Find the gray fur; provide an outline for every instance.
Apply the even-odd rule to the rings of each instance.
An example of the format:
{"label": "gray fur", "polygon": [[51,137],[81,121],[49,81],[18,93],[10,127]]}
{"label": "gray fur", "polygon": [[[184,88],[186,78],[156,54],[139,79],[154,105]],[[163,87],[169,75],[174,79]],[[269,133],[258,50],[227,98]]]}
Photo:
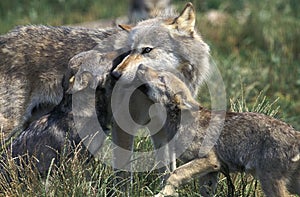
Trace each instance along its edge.
{"label": "gray fur", "polygon": [[[109,77],[109,72],[112,66],[113,60],[124,51],[120,50],[107,53],[101,53],[92,49],[91,51],[83,52],[75,56],[70,60],[69,64],[70,70],[78,70],[74,77],[74,81],[71,81],[68,90],[60,104],[55,107],[52,111],[36,120],[31,123],[28,128],[23,131],[17,138],[13,140],[11,147],[13,158],[27,153],[31,157],[36,158],[36,166],[38,170],[43,176],[47,174],[48,170],[53,159],[55,164],[58,164],[60,155],[64,152],[68,153],[81,142],[85,145],[90,144],[89,150],[92,154],[96,153],[102,145],[106,136],[102,133],[98,133],[93,131],[79,131],[81,125],[75,124],[74,116],[82,119],[82,128],[87,124],[90,129],[94,127],[95,122],[89,121],[95,111],[104,132],[110,123],[109,104],[110,93],[113,85]],[[81,99],[79,108],[72,109],[72,101],[74,96]],[[88,83],[80,84],[82,77],[88,73]],[[88,143],[83,143],[87,140],[92,140]],[[96,94],[96,104],[94,98]]]}
{"label": "gray fur", "polygon": [[[112,51],[124,45],[119,43],[126,43],[127,37],[127,33],[116,28],[102,30],[68,27],[61,27],[39,26],[30,25],[16,28],[4,35],[0,35],[0,124],[3,128],[4,133],[9,133],[13,130],[19,129],[22,130],[33,120],[48,112],[62,100],[66,85],[63,79],[71,73],[68,69],[68,61],[75,55],[83,51],[92,49],[98,45],[97,50],[104,52]],[[101,45],[105,43],[105,48]]]}
{"label": "gray fur", "polygon": [[[210,60],[209,47],[194,30],[191,35],[183,30],[178,31],[177,29],[173,29],[173,24],[169,24],[170,28],[166,23],[167,18],[156,18],[140,22],[130,31],[129,44],[130,42],[132,52],[128,58],[135,56],[127,62],[125,60],[115,69],[113,73],[120,72],[122,75],[122,80],[131,81],[133,80],[136,69],[139,64],[152,65],[150,66],[158,70],[167,70],[173,72],[188,84],[192,92],[196,94],[198,88],[208,76],[210,71]],[[154,49],[148,54],[141,55],[145,46]]]}
{"label": "gray fur", "polygon": [[[196,15],[192,4],[188,3],[180,14],[173,16],[163,16],[140,22],[133,28],[126,26],[122,27],[129,32],[129,41],[128,46],[130,46],[131,52],[111,73],[114,78],[119,79],[117,83],[127,86],[133,83],[138,66],[142,64],[146,65],[161,71],[169,71],[173,73],[186,83],[189,88],[196,96],[198,88],[210,74],[210,51],[209,47],[202,39],[200,35],[196,31],[195,25]],[[119,147],[132,151],[133,135],[129,135],[121,126],[114,124],[112,131],[113,142],[119,146],[114,148],[114,168],[125,169],[130,170],[130,159],[131,155],[125,155]],[[151,120],[148,114],[149,108],[153,103],[142,93],[138,89],[132,94],[129,106],[132,118],[136,122],[141,125],[145,125]],[[167,132],[163,129],[151,137],[156,151],[163,147],[161,152],[157,151],[157,163],[169,165],[170,161],[175,162],[171,155],[169,155],[168,147],[164,146],[167,142]],[[138,128],[136,125],[132,125],[128,122],[127,126],[131,128],[131,132],[136,132]],[[147,47],[151,49],[148,53],[144,51]],[[122,87],[118,92],[126,93]],[[159,119],[159,117],[152,117],[152,120]],[[174,164],[169,169],[174,170]],[[125,107],[122,104],[116,104]],[[129,118],[122,114],[120,115]],[[162,168],[161,170],[167,170]]]}

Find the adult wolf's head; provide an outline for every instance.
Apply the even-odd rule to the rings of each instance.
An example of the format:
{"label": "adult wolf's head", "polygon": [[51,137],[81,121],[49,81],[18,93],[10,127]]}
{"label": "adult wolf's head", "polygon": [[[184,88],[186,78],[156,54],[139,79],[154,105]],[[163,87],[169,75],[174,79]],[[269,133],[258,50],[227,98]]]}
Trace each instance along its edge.
{"label": "adult wolf's head", "polygon": [[169,71],[175,74],[188,85],[195,94],[198,87],[208,75],[210,70],[209,61],[209,47],[201,38],[195,29],[195,12],[192,4],[189,2],[179,16],[172,18],[160,17],[143,21],[132,28],[127,26],[120,26],[129,32],[129,44],[131,47],[131,52],[111,73],[114,78],[121,79],[122,82],[127,83],[131,83],[134,78],[137,68],[141,64],[163,71]]}

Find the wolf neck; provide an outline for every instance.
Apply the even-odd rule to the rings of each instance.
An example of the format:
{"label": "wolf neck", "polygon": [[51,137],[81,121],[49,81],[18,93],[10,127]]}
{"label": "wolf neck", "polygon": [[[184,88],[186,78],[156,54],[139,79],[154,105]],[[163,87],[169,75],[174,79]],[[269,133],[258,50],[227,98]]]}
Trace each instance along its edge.
{"label": "wolf neck", "polygon": [[196,39],[185,39],[185,44],[183,44],[177,40],[183,40],[180,38],[176,38],[175,42],[175,46],[177,46],[178,54],[181,54],[181,64],[179,68],[177,68],[181,73],[183,75],[184,79],[183,79],[188,86],[191,91],[194,95],[192,96],[196,96],[197,92],[199,86],[203,84],[203,82],[209,78],[211,70],[210,61],[210,56],[209,47],[206,43],[201,40]]}

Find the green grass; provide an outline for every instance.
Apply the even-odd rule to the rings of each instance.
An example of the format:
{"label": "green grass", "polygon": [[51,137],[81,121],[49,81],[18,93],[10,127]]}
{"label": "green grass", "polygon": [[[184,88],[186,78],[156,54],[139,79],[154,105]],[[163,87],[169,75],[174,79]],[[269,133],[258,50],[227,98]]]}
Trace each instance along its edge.
{"label": "green grass", "polygon": [[71,24],[83,22],[92,21],[98,19],[102,19],[116,17],[122,15],[127,15],[127,10],[126,1],[121,1],[113,0],[109,1],[85,0],[28,0],[24,1],[20,0],[13,0],[11,1],[0,1],[0,33],[5,33],[17,25],[32,24],[41,24],[54,25]]}
{"label": "green grass", "polygon": [[[300,14],[300,6],[297,0],[274,0],[264,1],[254,0],[250,1],[242,0],[216,0],[208,1],[192,0],[198,11],[197,22],[198,29],[202,36],[210,45],[213,59],[220,70],[225,84],[229,109],[236,111],[257,111],[275,116],[293,125],[296,129],[300,130]],[[13,178],[10,184],[0,176],[0,196],[104,196],[109,195],[122,196],[121,186],[130,180],[126,180],[118,185],[114,185],[115,177],[112,169],[96,160],[86,163],[86,157],[81,156],[78,149],[75,149],[73,158],[62,156],[60,167],[54,166],[46,179],[42,179],[34,169],[26,165],[16,166],[12,161],[12,157],[5,166]],[[126,15],[128,10],[126,1],[112,0],[108,1],[100,0],[75,0],[71,1],[61,0],[14,0],[10,1],[0,1],[0,33],[5,33],[15,26],[25,24],[43,24],[56,25],[69,24],[108,18],[113,18]],[[159,191],[159,176],[155,171],[145,173],[135,173],[133,184],[127,191],[132,196],[150,196]],[[244,175],[232,175],[238,196],[263,196],[258,183],[251,177]],[[226,13],[226,20],[220,25],[211,25],[206,16],[206,12],[210,9],[216,9]],[[179,189],[180,196],[199,196],[199,187],[196,180]],[[227,186],[225,178],[221,176],[216,196],[226,196]],[[209,93],[203,86],[199,99],[204,105],[209,106]],[[144,138],[136,144],[136,149],[140,150],[152,148],[148,139]],[[174,0],[175,5],[180,9],[186,1]]]}

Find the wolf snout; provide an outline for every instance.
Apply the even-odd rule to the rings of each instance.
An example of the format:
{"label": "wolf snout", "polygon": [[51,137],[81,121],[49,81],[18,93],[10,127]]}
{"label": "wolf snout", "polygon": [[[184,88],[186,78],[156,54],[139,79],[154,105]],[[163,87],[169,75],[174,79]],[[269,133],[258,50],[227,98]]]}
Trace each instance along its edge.
{"label": "wolf snout", "polygon": [[122,76],[121,72],[114,70],[113,71],[112,70],[110,74],[111,76],[112,77],[117,80]]}

